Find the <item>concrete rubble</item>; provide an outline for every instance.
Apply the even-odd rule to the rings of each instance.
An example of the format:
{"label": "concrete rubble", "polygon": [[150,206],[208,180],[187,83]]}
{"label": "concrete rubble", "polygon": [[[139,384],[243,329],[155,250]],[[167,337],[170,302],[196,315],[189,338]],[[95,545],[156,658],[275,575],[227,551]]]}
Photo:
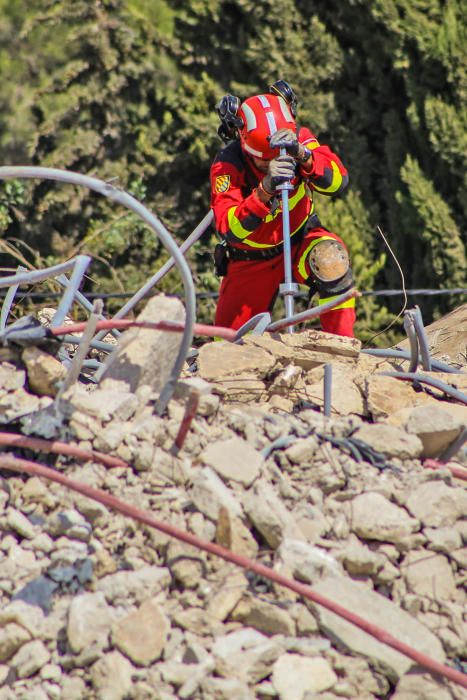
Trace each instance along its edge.
{"label": "concrete rubble", "polygon": [[[209,341],[200,347],[196,365],[187,366],[165,416],[155,414],[156,399],[175,355],[179,336],[170,339],[170,350],[161,358],[160,349],[170,334],[138,332],[115,355],[100,385],[78,381],[55,403],[62,365],[42,350],[22,352],[22,359],[0,361],[0,420],[2,431],[42,437],[33,430],[40,416],[63,416],[53,437],[86,450],[95,450],[124,460],[129,466],[115,466],[16,447],[2,446],[2,452],[52,466],[73,479],[106,492],[162,521],[261,563],[351,610],[429,657],[466,673],[467,488],[450,467],[467,467],[467,456],[462,449],[448,462],[425,466],[424,459],[438,459],[467,425],[467,407],[437,391],[415,390],[410,383],[380,374],[402,363],[362,354],[360,341],[311,331],[246,337],[241,345]],[[433,676],[410,659],[323,607],[261,576],[172,538],[54,482],[0,469],[0,700],[342,700],[466,700],[467,694],[459,685]],[[197,411],[181,449],[173,449],[191,392],[200,395]],[[323,375],[326,362],[333,368],[331,417],[323,416]],[[465,372],[441,377],[467,391],[467,364],[456,351],[451,363]],[[183,318],[168,302],[159,318]],[[449,362],[440,342],[438,333],[437,355]]]}

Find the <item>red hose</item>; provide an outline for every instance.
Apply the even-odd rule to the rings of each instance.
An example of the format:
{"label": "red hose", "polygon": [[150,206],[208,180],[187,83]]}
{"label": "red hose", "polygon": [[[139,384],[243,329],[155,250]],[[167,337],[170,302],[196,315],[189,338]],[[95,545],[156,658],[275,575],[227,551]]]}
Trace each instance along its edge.
{"label": "red hose", "polygon": [[467,469],[461,466],[450,466],[440,460],[428,458],[423,461],[422,466],[426,468],[439,469],[446,468],[452,473],[454,477],[467,481]]}
{"label": "red hose", "polygon": [[412,648],[394,637],[389,633],[313,590],[308,586],[292,579],[287,578],[270,568],[244,556],[235,553],[217,544],[202,540],[196,536],[153,518],[150,514],[126,503],[107,493],[76,481],[59,472],[27,460],[19,459],[11,455],[0,455],[0,467],[16,472],[24,472],[52,480],[97,501],[108,507],[197,548],[231,562],[244,569],[250,570],[324,607],[358,627],[379,641],[395,649],[431,672],[446,678],[467,689],[467,675],[445,665]]}
{"label": "red hose", "polygon": [[[129,319],[108,319],[97,322],[96,331],[117,329],[122,330],[133,327],[146,328],[157,330],[169,331],[182,333],[184,330],[184,323],[175,321],[162,321],[158,322],[144,321],[137,321]],[[214,337],[218,337],[231,342],[235,340],[237,331],[232,329],[219,326],[213,326],[205,324],[199,324],[195,323],[193,329],[195,335]],[[78,322],[71,324],[48,328],[54,336],[75,333],[84,331],[88,322]]]}
{"label": "red hose", "polygon": [[59,441],[46,440],[38,438],[26,437],[20,434],[12,433],[0,432],[0,445],[17,446],[48,453],[50,452],[74,457],[86,461],[97,461],[101,462],[108,467],[125,467],[130,468],[128,464],[122,460],[93,450],[84,450],[78,447]]}

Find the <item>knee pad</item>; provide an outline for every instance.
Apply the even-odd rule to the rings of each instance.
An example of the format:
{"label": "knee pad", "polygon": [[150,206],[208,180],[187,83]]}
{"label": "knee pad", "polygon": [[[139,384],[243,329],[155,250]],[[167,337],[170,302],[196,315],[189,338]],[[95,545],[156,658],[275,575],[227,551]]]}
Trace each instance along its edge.
{"label": "knee pad", "polygon": [[348,252],[340,241],[327,239],[317,243],[309,253],[308,260],[312,275],[310,280],[320,293],[329,296],[342,293],[351,288],[354,284],[352,272],[350,265]]}
{"label": "knee pad", "polygon": [[332,239],[327,239],[318,242],[311,250],[308,257],[308,261],[313,277],[321,282],[331,282],[336,280],[345,275],[349,268],[349,257],[347,251],[339,241]]}

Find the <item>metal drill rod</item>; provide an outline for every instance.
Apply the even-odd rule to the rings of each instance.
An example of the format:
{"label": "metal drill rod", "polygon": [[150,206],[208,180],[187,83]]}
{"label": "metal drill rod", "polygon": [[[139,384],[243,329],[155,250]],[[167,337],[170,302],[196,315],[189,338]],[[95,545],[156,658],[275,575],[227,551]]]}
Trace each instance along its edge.
{"label": "metal drill rod", "polygon": [[[289,192],[293,187],[289,181],[277,186],[277,190],[281,191],[282,205],[283,246],[284,266],[284,283],[280,285],[279,290],[284,299],[286,319],[293,316],[294,312],[294,297],[298,292],[298,284],[292,281],[292,265],[291,252],[290,229]],[[293,333],[295,328],[291,325],[286,328],[286,332]],[[283,155],[287,153],[286,148],[280,148],[280,154]]]}

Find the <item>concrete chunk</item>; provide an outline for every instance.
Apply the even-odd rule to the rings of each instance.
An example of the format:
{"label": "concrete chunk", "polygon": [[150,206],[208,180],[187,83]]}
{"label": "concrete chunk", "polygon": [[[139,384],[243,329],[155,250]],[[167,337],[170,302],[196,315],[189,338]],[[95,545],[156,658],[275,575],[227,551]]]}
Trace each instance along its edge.
{"label": "concrete chunk", "polygon": [[211,467],[225,480],[237,482],[248,488],[259,475],[264,459],[260,452],[254,449],[250,444],[238,437],[230,438],[232,439],[212,443],[201,453],[201,458],[204,463]]}
{"label": "concrete chunk", "polygon": [[336,683],[337,677],[328,662],[321,658],[310,658],[291,653],[287,653],[280,656],[274,664],[272,682],[279,695],[280,700],[302,700],[312,694],[329,689]]}
{"label": "concrete chunk", "polygon": [[208,381],[218,381],[224,377],[238,377],[238,373],[247,374],[253,371],[255,377],[259,379],[268,375],[276,365],[276,358],[261,348],[244,345],[237,345],[226,342],[217,342],[213,343],[207,343],[200,348],[198,360],[199,374],[202,378]]}
{"label": "concrete chunk", "polygon": [[205,516],[214,521],[218,518],[219,509],[223,506],[235,517],[241,517],[243,511],[239,502],[232,493],[211,468],[207,467],[197,471],[192,480],[192,498],[195,505]]}
{"label": "concrete chunk", "polygon": [[414,489],[409,495],[406,505],[410,513],[420,520],[426,526],[433,527],[448,526],[453,525],[458,519],[463,517],[467,512],[467,492],[462,488],[453,488],[440,481],[428,481]]}
{"label": "concrete chunk", "polygon": [[[396,638],[400,639],[417,650],[441,662],[446,658],[441,643],[433,633],[411,615],[383,596],[370,590],[367,586],[360,585],[349,579],[328,577],[312,587],[314,591],[358,614],[369,622],[381,628]],[[371,664],[380,669],[394,681],[406,673],[413,663],[411,659],[379,641],[351,623],[322,606],[315,606],[320,628],[342,644],[353,653],[366,657]]]}
{"label": "concrete chunk", "polygon": [[463,421],[442,408],[434,406],[421,406],[413,409],[407,421],[406,427],[408,432],[417,435],[423,444],[423,448],[422,457],[431,458],[441,455],[456,439],[461,431],[467,423],[467,407],[464,407],[465,413],[465,420]]}
{"label": "concrete chunk", "polygon": [[383,424],[365,424],[354,433],[353,437],[365,442],[376,450],[390,457],[405,459],[417,458],[421,455],[423,448],[421,440],[415,435],[409,434],[404,430],[388,424]]}
{"label": "concrete chunk", "polygon": [[[141,328],[131,328],[122,334],[118,346],[107,359],[102,379],[111,378],[125,381],[132,392],[142,385],[147,384],[155,391],[160,391],[165,384],[169,376],[179,349],[182,337],[181,333]],[[183,322],[185,317],[183,305],[178,299],[160,295],[150,299],[143,310],[136,319],[140,321],[176,321]]]}
{"label": "concrete chunk", "polygon": [[112,630],[112,641],[115,646],[134,663],[140,666],[148,666],[156,660],[160,658],[167,640],[167,636],[170,628],[170,623],[155,601],[147,600],[138,610],[131,613],[118,621]]}
{"label": "concrete chunk", "polygon": [[365,539],[392,542],[396,542],[418,530],[420,525],[418,520],[410,517],[406,510],[392,503],[382,495],[374,492],[360,494],[352,502],[352,528],[356,534]]}
{"label": "concrete chunk", "polygon": [[284,537],[288,536],[297,539],[304,539],[304,535],[296,524],[294,517],[287,509],[270,484],[263,480],[258,480],[245,496],[245,508],[249,518],[271,547],[275,549],[279,546]]}

